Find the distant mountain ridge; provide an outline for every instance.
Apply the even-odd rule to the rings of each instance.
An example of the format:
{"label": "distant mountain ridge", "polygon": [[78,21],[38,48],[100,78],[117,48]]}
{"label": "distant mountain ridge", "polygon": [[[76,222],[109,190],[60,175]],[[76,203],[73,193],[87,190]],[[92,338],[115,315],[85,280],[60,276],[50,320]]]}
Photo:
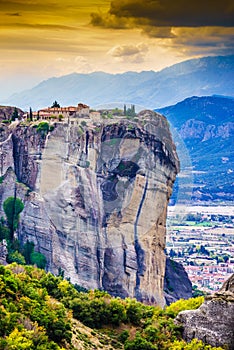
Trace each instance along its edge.
{"label": "distant mountain ridge", "polygon": [[[233,201],[234,185],[234,156],[233,152],[234,126],[234,98],[230,98],[218,96],[208,96],[198,97],[194,96],[174,105],[156,110],[161,114],[165,115],[175,130],[183,141],[189,153],[193,170],[193,175],[191,179],[193,182],[193,188],[192,199],[198,201],[213,201],[224,202]],[[182,184],[184,193],[189,190],[190,183]],[[183,163],[183,154],[179,155]],[[183,179],[178,178],[177,185],[179,190],[178,182]],[[176,191],[173,196],[176,197]]]}
{"label": "distant mountain ridge", "polygon": [[221,95],[234,96],[234,83],[232,78],[234,74],[234,55],[229,56],[215,56],[205,57],[198,59],[191,59],[164,69],[158,72],[151,71],[133,72],[128,72],[120,74],[112,74],[101,72],[96,72],[88,74],[81,74],[75,73],[56,78],[51,78],[42,82],[33,88],[13,95],[5,101],[1,101],[3,104],[14,105],[27,110],[30,106],[35,110],[50,105],[55,99],[59,101],[61,105],[73,105],[81,101],[92,106],[113,102],[126,102],[138,104],[148,108],[158,108],[176,103],[186,98],[194,95],[198,96],[207,95]]}

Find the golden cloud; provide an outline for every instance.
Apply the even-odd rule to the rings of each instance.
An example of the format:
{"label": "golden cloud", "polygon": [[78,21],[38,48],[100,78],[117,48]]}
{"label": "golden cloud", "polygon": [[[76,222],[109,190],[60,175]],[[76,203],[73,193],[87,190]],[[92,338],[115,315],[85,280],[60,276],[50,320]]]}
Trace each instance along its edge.
{"label": "golden cloud", "polygon": [[112,48],[109,52],[112,56],[117,57],[128,56],[132,56],[143,52],[147,52],[148,50],[148,49],[147,45],[143,43],[140,43],[136,45],[117,45]]}
{"label": "golden cloud", "polygon": [[118,61],[122,62],[126,62],[126,59],[128,62],[135,63],[142,63],[149,49],[147,45],[143,43],[139,43],[135,45],[131,44],[132,45],[117,45],[108,51],[108,54],[112,56]]}

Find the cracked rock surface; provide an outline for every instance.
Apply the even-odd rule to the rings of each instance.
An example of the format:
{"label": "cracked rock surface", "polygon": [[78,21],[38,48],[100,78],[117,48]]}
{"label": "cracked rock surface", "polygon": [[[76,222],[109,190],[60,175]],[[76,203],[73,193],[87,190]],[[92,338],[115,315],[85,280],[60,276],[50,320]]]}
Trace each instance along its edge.
{"label": "cracked rock surface", "polygon": [[230,350],[234,350],[234,273],[224,284],[220,290],[214,294],[206,297],[204,303],[196,310],[183,311],[179,313],[175,320],[176,324],[182,326],[183,330],[183,337],[186,341],[190,341],[194,338],[198,338],[204,342],[215,347],[220,346]]}
{"label": "cracked rock surface", "polygon": [[24,201],[25,207],[20,217],[20,223],[17,234],[21,242],[34,241],[35,249],[47,256],[47,269],[57,274],[59,268],[64,270],[65,277],[69,277],[71,281],[87,288],[101,288],[113,295],[124,297],[129,296],[148,303],[164,304],[163,288],[165,269],[165,244],[167,207],[176,175],[179,170],[179,162],[166,119],[153,111],[143,111],[138,114],[138,123],[124,119],[101,122],[97,125],[88,120],[86,126],[81,126],[79,120],[68,123],[55,123],[53,131],[46,134],[38,132],[36,127],[19,125],[2,130],[0,142],[0,164],[2,180],[0,187],[1,216],[3,215],[2,206],[4,199],[15,194]]}

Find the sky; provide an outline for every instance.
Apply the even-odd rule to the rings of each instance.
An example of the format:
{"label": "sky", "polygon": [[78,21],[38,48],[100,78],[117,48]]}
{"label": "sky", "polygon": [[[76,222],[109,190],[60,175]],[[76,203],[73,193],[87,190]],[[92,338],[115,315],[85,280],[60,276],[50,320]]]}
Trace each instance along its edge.
{"label": "sky", "polygon": [[0,101],[16,92],[32,87],[41,81],[54,76],[61,76],[75,72],[80,73],[88,73],[96,71],[102,71],[112,73],[121,73],[127,71],[158,70],[187,59],[211,55],[224,55],[233,54],[234,48],[234,4],[233,0],[114,0],[43,0],[0,0]]}

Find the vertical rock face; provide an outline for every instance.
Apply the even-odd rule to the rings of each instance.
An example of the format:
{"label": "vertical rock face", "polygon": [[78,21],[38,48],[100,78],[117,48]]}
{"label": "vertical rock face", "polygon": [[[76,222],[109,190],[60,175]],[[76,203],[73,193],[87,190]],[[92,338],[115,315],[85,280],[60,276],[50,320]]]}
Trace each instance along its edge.
{"label": "vertical rock face", "polygon": [[184,311],[178,314],[175,322],[183,328],[183,336],[186,341],[190,341],[194,338],[198,338],[204,342],[213,346],[223,346],[225,349],[234,350],[234,275],[232,275],[224,284],[220,291],[211,296],[206,297],[205,302],[196,310]]}
{"label": "vertical rock face", "polygon": [[164,291],[166,302],[168,305],[180,299],[188,299],[192,297],[192,284],[190,280],[189,279],[188,275],[183,266],[183,265],[167,257],[166,260],[166,266],[164,282]]}
{"label": "vertical rock face", "polygon": [[[46,255],[49,270],[56,273],[60,267],[72,281],[88,288],[102,288],[114,295],[135,297],[143,302],[164,304],[163,286],[165,267],[165,227],[167,207],[174,180],[179,169],[179,163],[166,119],[158,114],[150,111],[142,111],[138,116],[139,122],[131,122],[122,119],[95,125],[90,122],[84,127],[77,121],[56,124],[54,130],[47,135],[38,133],[36,128],[19,126],[12,130],[5,132],[5,138],[2,142],[8,142],[7,148],[2,151],[2,160],[6,154],[10,162],[3,165],[3,182],[0,186],[1,194],[1,202],[14,191],[16,185],[17,195],[25,202],[25,208],[21,215],[21,220],[18,234],[21,241],[33,241],[38,251]],[[19,181],[15,185],[15,173]]]}

